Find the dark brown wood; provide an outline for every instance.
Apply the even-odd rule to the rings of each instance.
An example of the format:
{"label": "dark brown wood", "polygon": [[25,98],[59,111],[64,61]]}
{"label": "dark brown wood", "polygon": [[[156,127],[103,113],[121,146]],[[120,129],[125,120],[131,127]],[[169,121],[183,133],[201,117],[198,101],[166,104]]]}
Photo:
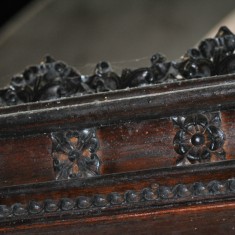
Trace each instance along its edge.
{"label": "dark brown wood", "polygon": [[[148,88],[138,88],[138,93],[133,96],[131,94],[124,98],[120,96],[110,100],[104,98],[104,101],[97,101],[95,95],[92,102],[86,103],[80,103],[78,98],[73,99],[65,106],[61,105],[57,107],[46,109],[48,102],[45,102],[45,109],[33,110],[21,112],[19,110],[9,114],[3,114],[0,118],[1,136],[7,136],[49,132],[73,127],[82,128],[92,126],[100,126],[113,124],[122,122],[135,121],[146,119],[168,117],[188,113],[228,109],[234,108],[234,96],[235,86],[234,82],[218,82],[225,79],[223,76],[218,79],[216,84],[209,86],[202,85],[194,88],[194,82],[186,89],[182,89],[178,86],[181,82],[173,83],[176,88],[169,92],[168,91],[158,93],[158,86],[156,86],[156,92],[145,96],[142,92]],[[162,84],[161,87],[166,85]]]}
{"label": "dark brown wood", "polygon": [[[234,75],[192,80],[131,89],[127,91],[119,91],[87,96],[6,107],[0,108],[0,234],[156,234],[234,234],[235,210],[235,109],[235,88]],[[190,140],[184,136],[194,128],[198,128],[197,132],[189,134]],[[184,149],[198,149],[190,156]],[[186,160],[179,164],[181,158]],[[205,150],[207,154],[201,153]]]}
{"label": "dark brown wood", "polygon": [[163,167],[174,165],[176,160],[175,155],[176,155],[172,145],[172,141],[174,137],[173,125],[170,120],[163,119],[161,120],[154,120],[139,122],[129,122],[124,124],[100,128],[98,134],[100,141],[100,148],[98,153],[101,158],[103,163],[101,168],[104,175],[105,174],[134,171],[142,169],[147,169]]}
{"label": "dark brown wood", "polygon": [[35,136],[31,137],[23,137],[15,139],[0,140],[0,155],[2,160],[0,162],[0,185],[1,187],[5,186],[30,183],[35,183],[48,181],[54,179],[54,173],[51,158],[51,140],[46,136]]}
{"label": "dark brown wood", "polygon": [[209,233],[218,234],[223,234],[234,235],[234,202],[227,202],[225,203],[219,203],[199,205],[198,206],[182,207],[175,209],[156,210],[147,208],[149,210],[141,212],[123,213],[119,215],[105,216],[99,216],[82,219],[75,219],[68,221],[62,220],[56,223],[32,223],[30,224],[9,226],[2,229],[0,231],[12,234],[47,234],[45,233],[54,234],[66,234],[70,235],[77,234],[92,234],[96,233],[104,235],[105,234],[113,234],[117,235],[121,233],[128,234],[156,234],[163,233],[168,235],[175,234],[181,234],[185,235],[190,234],[211,234]]}
{"label": "dark brown wood", "polygon": [[[99,146],[97,153],[101,161],[100,171],[102,175],[107,174],[126,172],[149,169],[175,166],[179,155],[174,151],[173,140],[178,130],[173,124],[172,120],[168,118],[162,119],[155,119],[136,122],[130,122],[123,124],[106,126],[97,128],[97,138],[99,141]],[[2,140],[0,141],[2,150],[3,159],[1,163],[2,167],[0,173],[2,179],[1,186],[7,186],[14,183],[21,184],[55,180],[55,174],[52,163],[52,142],[49,135],[41,135],[43,136],[25,137]],[[226,139],[224,145],[224,150],[226,154],[226,159],[229,160],[235,159],[234,149],[235,143],[234,129],[235,111],[221,111],[221,128],[224,132]],[[36,152],[39,147],[41,152]],[[23,172],[18,171],[20,168]],[[39,164],[40,168],[38,166],[35,162]]]}

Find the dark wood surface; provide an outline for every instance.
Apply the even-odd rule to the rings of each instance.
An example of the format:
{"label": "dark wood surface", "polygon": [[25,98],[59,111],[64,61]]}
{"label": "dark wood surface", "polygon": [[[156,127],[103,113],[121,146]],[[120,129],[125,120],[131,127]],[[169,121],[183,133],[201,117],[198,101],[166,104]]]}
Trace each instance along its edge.
{"label": "dark wood surface", "polygon": [[[235,88],[234,75],[199,79],[106,93],[95,95],[0,108],[0,157],[0,234],[149,234],[234,234],[235,210],[235,150],[235,123],[234,100]],[[192,159],[177,149],[178,142],[176,141],[178,132],[186,133],[188,126],[204,127],[202,134],[208,143],[220,146],[207,148],[211,157],[204,159],[201,153],[194,154]],[[80,178],[78,173],[75,177],[66,173],[62,178],[56,179],[55,158],[63,162],[57,170],[61,171],[61,166],[69,167],[63,163],[72,165],[76,171],[90,173],[88,166],[95,162],[91,155],[98,157],[100,165],[99,171],[95,171]],[[76,148],[76,141],[80,142],[80,150],[75,154],[81,154],[87,157],[88,164],[84,166],[72,158],[71,149]],[[89,128],[93,128],[93,137],[88,140]],[[75,131],[78,136],[67,136],[70,131]],[[177,126],[176,117],[182,121],[182,126]],[[178,166],[178,160],[185,159],[182,164]],[[190,147],[194,148],[191,138]],[[184,124],[184,120],[191,120]],[[58,138],[55,143],[54,136]]]}
{"label": "dark wood surface", "polygon": [[29,134],[44,133],[71,128],[84,128],[94,126],[101,126],[114,124],[124,122],[137,121],[156,118],[161,118],[175,116],[190,113],[221,110],[234,109],[234,94],[235,90],[234,75],[230,75],[227,82],[224,76],[211,77],[212,84],[202,82],[203,79],[193,79],[184,83],[186,88],[179,86],[184,82],[177,82],[170,85],[170,90],[167,89],[168,85],[163,84],[150,87],[135,88],[133,93],[128,91],[126,97],[123,97],[123,91],[110,92],[110,100],[108,92],[98,96],[97,100],[95,95],[86,96],[69,99],[62,99],[55,102],[51,101],[33,105],[26,104],[8,108],[1,108],[2,115],[0,117],[0,132],[3,137]]}
{"label": "dark wood surface", "polygon": [[16,201],[21,201],[34,200],[38,201],[49,198],[56,201],[60,198],[75,198],[82,195],[90,196],[99,195],[107,195],[113,192],[119,193],[122,195],[130,190],[134,190],[139,196],[132,201],[131,198],[126,196],[123,203],[117,205],[107,202],[105,206],[98,206],[95,204],[87,209],[59,210],[53,213],[40,213],[37,215],[22,215],[14,218],[6,218],[1,221],[2,227],[0,231],[19,234],[25,233],[32,234],[38,234],[46,232],[53,234],[57,232],[61,234],[67,233],[72,234],[90,234],[95,232],[99,234],[106,234],[110,232],[116,234],[123,232],[127,234],[131,234],[138,231],[138,234],[146,234],[146,229],[149,228],[149,234],[158,234],[163,232],[171,235],[173,231],[181,234],[194,233],[201,231],[208,235],[212,230],[217,234],[233,234],[234,218],[234,190],[229,192],[222,190],[213,195],[211,192],[204,191],[199,195],[194,194],[185,196],[177,197],[162,193],[159,198],[142,201],[141,196],[143,189],[151,186],[153,190],[159,182],[159,187],[173,187],[180,184],[190,185],[196,182],[201,182],[209,188],[209,184],[215,180],[223,181],[234,176],[234,161],[201,166],[180,167],[173,169],[151,170],[147,171],[109,176],[103,176],[96,179],[78,180],[73,180],[69,182],[62,182],[46,183],[35,185],[16,186],[2,189],[0,194],[6,199],[1,201],[6,204],[10,204]]}
{"label": "dark wood surface", "polygon": [[41,223],[31,223],[31,225],[24,225],[4,228],[4,232],[12,234],[50,234],[92,234],[96,233],[104,235],[105,234],[113,234],[117,235],[121,233],[126,234],[165,234],[169,235],[176,234],[181,234],[185,235],[192,234],[223,234],[234,235],[234,203],[227,202],[225,203],[218,203],[199,205],[200,206],[181,207],[176,209],[154,210],[150,209],[146,210],[141,213],[124,213],[120,215],[102,216],[96,218],[74,219],[69,222],[62,220],[56,223],[47,223],[42,225]]}
{"label": "dark wood surface", "polygon": [[1,158],[3,160],[0,164],[0,186],[10,185],[31,183],[35,183],[43,181],[47,181],[54,178],[53,166],[51,160],[51,142],[49,138],[41,136],[39,137],[30,137],[14,139],[1,140],[1,148],[0,146]]}

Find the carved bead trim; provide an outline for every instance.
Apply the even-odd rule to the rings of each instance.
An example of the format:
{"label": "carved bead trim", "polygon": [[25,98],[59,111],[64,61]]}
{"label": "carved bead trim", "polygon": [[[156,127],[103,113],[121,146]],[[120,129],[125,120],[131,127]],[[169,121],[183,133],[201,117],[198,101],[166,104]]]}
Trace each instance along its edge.
{"label": "carved bead trim", "polygon": [[174,125],[178,130],[173,140],[174,148],[177,154],[178,154],[177,165],[185,165],[199,163],[220,161],[226,159],[226,154],[223,147],[225,140],[225,136],[224,132],[220,129],[221,123],[220,113],[216,112],[215,113],[193,114],[194,115],[174,117],[172,119]]}
{"label": "carved bead trim", "polygon": [[117,206],[129,206],[133,204],[149,202],[158,203],[166,203],[173,199],[176,202],[182,199],[206,199],[206,197],[211,197],[220,195],[235,194],[235,179],[233,178],[223,181],[213,180],[206,184],[201,182],[197,182],[192,184],[178,184],[174,186],[161,186],[157,184],[152,184],[151,187],[144,188],[140,191],[128,190],[123,193],[113,192],[107,195],[99,194],[92,196],[79,196],[76,198],[62,198],[59,200],[48,199],[42,202],[30,201],[27,205],[19,203],[16,203],[11,206],[0,205],[0,218],[16,217],[17,218],[25,216],[41,215],[49,213],[64,212],[75,212],[81,214],[86,213],[99,208],[111,208]]}
{"label": "carved bead trim", "polygon": [[101,162],[99,158],[96,153],[99,147],[99,143],[96,135],[96,131],[93,127],[89,129],[77,130],[72,130],[61,132],[53,132],[51,135],[53,145],[52,146],[52,153],[54,168],[56,175],[57,180],[65,179],[78,178],[84,178],[99,175],[99,170]]}
{"label": "carved bead trim", "polygon": [[148,67],[133,69],[123,69],[122,73],[119,75],[112,70],[111,66],[108,62],[104,61],[97,64],[92,75],[82,75],[75,69],[61,61],[57,61],[48,55],[44,61],[38,65],[31,66],[21,73],[12,77],[10,84],[7,88],[0,90],[0,106],[9,105],[14,105],[24,103],[68,97],[79,96],[86,94],[97,93],[114,90],[123,89],[130,87],[137,87],[166,82],[173,82],[178,80],[195,78],[208,77],[216,75],[231,74],[235,73],[235,56],[234,52],[235,48],[235,35],[226,27],[221,27],[218,31],[214,38],[209,38],[202,41],[197,48],[189,49],[178,61],[168,61],[164,56],[159,53],[154,54],[151,59],[151,63]]}

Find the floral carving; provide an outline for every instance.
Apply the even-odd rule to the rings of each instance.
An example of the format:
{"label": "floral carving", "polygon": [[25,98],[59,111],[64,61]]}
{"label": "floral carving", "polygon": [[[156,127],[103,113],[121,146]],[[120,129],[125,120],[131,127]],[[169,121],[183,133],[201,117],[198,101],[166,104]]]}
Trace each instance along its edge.
{"label": "floral carving", "polygon": [[99,145],[96,135],[95,129],[84,129],[79,131],[75,130],[76,131],[55,132],[51,134],[53,145],[53,152],[52,152],[54,168],[56,173],[56,180],[62,179],[79,178],[91,177],[99,174],[100,160],[96,153]]}
{"label": "floral carving", "polygon": [[205,114],[196,114],[185,117],[182,116],[178,117],[173,117],[172,120],[175,127],[179,129],[176,134],[173,141],[175,150],[178,154],[177,165],[185,165],[198,163],[211,162],[222,160],[226,159],[226,154],[223,149],[223,145],[225,140],[225,136],[224,132],[220,129],[221,121],[219,113],[209,113]]}

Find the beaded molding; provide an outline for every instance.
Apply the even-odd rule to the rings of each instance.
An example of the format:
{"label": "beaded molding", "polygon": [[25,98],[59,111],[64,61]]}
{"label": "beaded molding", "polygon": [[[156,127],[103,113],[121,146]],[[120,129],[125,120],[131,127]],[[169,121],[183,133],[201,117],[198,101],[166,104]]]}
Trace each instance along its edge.
{"label": "beaded molding", "polygon": [[157,184],[153,184],[149,187],[145,188],[140,191],[128,190],[123,193],[113,192],[107,195],[99,194],[92,196],[79,196],[76,198],[62,198],[58,200],[47,199],[39,202],[35,201],[31,201],[27,204],[16,203],[11,206],[4,205],[0,205],[0,219],[10,218],[15,217],[16,219],[26,216],[42,215],[66,212],[80,214],[84,214],[99,209],[106,209],[119,206],[122,207],[136,205],[136,203],[145,205],[146,202],[151,202],[158,205],[170,203],[179,201],[183,199],[190,201],[191,200],[204,199],[224,195],[235,195],[235,178],[222,181],[213,180],[208,183],[197,182],[190,184],[178,184],[174,186],[161,186]]}

